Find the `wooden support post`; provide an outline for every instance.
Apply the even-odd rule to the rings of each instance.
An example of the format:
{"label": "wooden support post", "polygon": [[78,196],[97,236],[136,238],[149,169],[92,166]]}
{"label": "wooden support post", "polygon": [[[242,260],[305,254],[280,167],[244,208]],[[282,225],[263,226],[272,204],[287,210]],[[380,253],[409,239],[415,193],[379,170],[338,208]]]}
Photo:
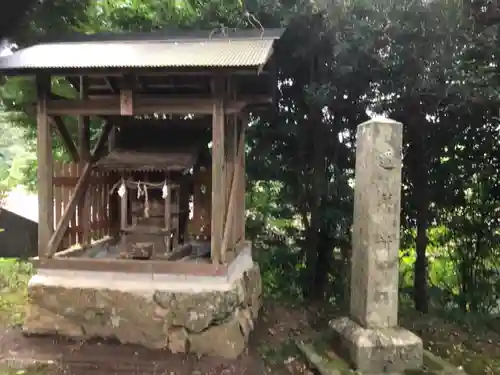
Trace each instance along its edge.
{"label": "wooden support post", "polygon": [[225,99],[225,81],[224,77],[219,76],[214,79],[212,88],[214,97],[212,124],[212,207],[211,214],[212,218],[211,223],[211,258],[213,263],[221,263],[221,250],[224,227],[224,221],[226,209],[226,199],[227,195],[226,188],[225,143],[224,121]]}
{"label": "wooden support post", "polygon": [[54,116],[49,118],[54,124],[59,135],[68,152],[71,156],[73,162],[80,162],[80,155],[63,120],[60,116]]}
{"label": "wooden support post", "polygon": [[116,126],[115,128],[114,126],[109,135],[108,144],[108,152],[110,152],[115,149],[116,145]]}
{"label": "wooden support post", "polygon": [[[78,138],[80,161],[80,171],[83,171],[85,165],[89,163],[90,159],[90,120],[88,116],[78,116]],[[91,193],[87,187],[82,199],[79,203],[78,211],[79,213],[79,225],[82,231],[81,233],[80,242],[82,246],[89,245],[91,241],[90,222],[90,203]],[[80,99],[83,100],[87,98],[88,84],[86,77],[80,76]]]}
{"label": "wooden support post", "polygon": [[123,116],[133,116],[134,112],[133,90],[131,89],[121,89],[120,92],[120,115]]}
{"label": "wooden support post", "polygon": [[[236,163],[235,165],[234,172],[231,183],[230,194],[227,211],[225,218],[225,224],[223,238],[221,248],[221,258],[222,262],[226,262],[226,252],[229,246],[234,247],[235,243],[230,242],[237,239],[234,237],[236,222],[235,224],[236,215],[239,214],[238,209],[242,205],[237,201],[242,198],[238,191],[238,186],[241,179],[240,174],[244,171]],[[235,160],[241,160],[240,156],[244,151],[244,140],[241,133],[237,147],[237,153],[235,156]]]}
{"label": "wooden support post", "polygon": [[188,225],[188,235],[196,240],[203,239],[209,239],[211,235],[211,202],[212,180],[212,173],[211,168],[208,168],[203,165],[202,166],[198,166],[194,172],[193,191],[193,215]]}
{"label": "wooden support post", "polygon": [[239,167],[239,161],[238,157],[239,153],[239,136],[238,117],[235,115],[233,115],[231,126],[233,130],[232,146],[233,150],[231,157],[231,161],[233,170],[233,174],[232,178],[236,179],[235,190],[236,198],[235,196],[236,202],[235,211],[233,215],[230,220],[234,222],[233,224],[233,228],[231,232],[230,247],[234,250],[239,236],[238,235],[237,219],[238,211],[238,198],[237,191],[238,193],[239,180],[237,179],[237,175]]}
{"label": "wooden support post", "polygon": [[40,258],[47,258],[52,256],[48,245],[51,237],[54,231],[54,213],[53,190],[53,168],[52,145],[51,129],[47,112],[47,103],[51,88],[50,76],[40,75],[36,77],[37,93],[37,154],[38,168],[37,172],[38,178],[38,254]]}
{"label": "wooden support post", "polygon": [[172,194],[171,190],[171,186],[167,178],[167,192],[166,196],[164,200],[165,207],[164,208],[164,212],[165,228],[167,232],[167,234],[165,238],[165,244],[167,251],[167,253],[171,251],[172,250],[171,245],[171,226],[172,228],[171,221],[171,200],[172,202],[171,194]]}
{"label": "wooden support post", "polygon": [[235,215],[237,195],[236,191],[237,181],[239,177],[240,169],[236,169],[236,173],[231,183],[230,196],[227,212],[225,216],[225,223],[223,238],[221,246],[221,262],[224,263],[226,262],[226,257],[228,246],[230,243],[231,237],[233,232],[234,222],[232,219]]}
{"label": "wooden support post", "polygon": [[[114,194],[109,197],[109,209],[110,231],[110,237],[117,239],[120,234],[120,209],[119,200],[115,194]],[[118,181],[116,172],[110,175],[110,188]]]}
{"label": "wooden support post", "polygon": [[[126,239],[126,234],[125,230],[128,226],[128,192],[126,188],[124,194],[124,195],[120,197],[120,201],[121,205],[120,213],[121,245],[121,251],[124,252],[126,251],[127,240]],[[125,176],[122,175],[122,180],[125,184]]]}
{"label": "wooden support post", "polygon": [[120,116],[134,116],[134,109],[135,105],[134,100],[134,91],[136,80],[135,76],[126,73],[123,77],[123,87],[121,87],[119,92],[120,102]]}
{"label": "wooden support post", "polygon": [[[225,213],[227,214],[231,191],[233,177],[234,177],[237,146],[235,123],[236,118],[234,114],[226,114],[225,121],[225,155],[226,177],[226,202]],[[225,98],[231,100],[231,101],[236,99],[236,93],[234,85],[231,79],[226,80]],[[227,225],[227,220],[225,220],[224,227]],[[228,246],[231,246],[231,238]]]}
{"label": "wooden support post", "polygon": [[175,192],[175,198],[172,203],[173,212],[173,216],[171,219],[171,229],[173,234],[172,241],[172,250],[175,250],[178,246],[179,242],[180,230],[180,217],[179,219],[180,211],[180,186],[176,184],[172,186],[171,193]]}
{"label": "wooden support post", "polygon": [[[90,158],[90,120],[88,116],[78,116],[78,135],[80,156],[82,160],[88,161]],[[88,94],[88,82],[87,77],[82,76],[80,79],[80,99],[83,100],[87,98]]]}
{"label": "wooden support post", "polygon": [[239,219],[237,220],[239,228],[237,230],[238,235],[235,241],[240,242],[245,241],[246,237],[246,170],[245,163],[246,159],[245,146],[246,142],[245,137],[248,115],[243,120],[239,121],[239,142],[238,161],[237,166],[240,170],[238,184],[238,194],[237,203],[238,201],[237,214]]}
{"label": "wooden support post", "polygon": [[221,262],[225,263],[227,258],[226,253],[229,249],[233,249],[235,244],[235,230],[236,226],[234,222],[235,216],[235,197],[234,197],[236,189],[237,153],[238,147],[237,140],[236,117],[232,115],[227,116],[225,136],[226,136],[225,142],[226,150],[225,154],[226,176],[226,205],[224,213],[224,231],[221,249]]}

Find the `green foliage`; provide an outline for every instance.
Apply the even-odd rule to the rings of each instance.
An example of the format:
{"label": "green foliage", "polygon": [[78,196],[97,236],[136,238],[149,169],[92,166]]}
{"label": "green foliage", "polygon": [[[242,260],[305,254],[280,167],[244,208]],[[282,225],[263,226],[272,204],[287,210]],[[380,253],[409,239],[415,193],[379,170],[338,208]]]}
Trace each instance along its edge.
{"label": "green foliage", "polygon": [[15,325],[21,323],[25,312],[25,306],[27,298],[27,284],[32,274],[32,269],[31,264],[13,259],[0,259],[0,327]]}
{"label": "green foliage", "polygon": [[26,180],[25,170],[34,159],[34,154],[30,147],[33,142],[27,139],[26,132],[21,128],[17,127],[10,122],[9,116],[5,113],[0,113],[0,197],[12,188],[19,184],[24,184]]}

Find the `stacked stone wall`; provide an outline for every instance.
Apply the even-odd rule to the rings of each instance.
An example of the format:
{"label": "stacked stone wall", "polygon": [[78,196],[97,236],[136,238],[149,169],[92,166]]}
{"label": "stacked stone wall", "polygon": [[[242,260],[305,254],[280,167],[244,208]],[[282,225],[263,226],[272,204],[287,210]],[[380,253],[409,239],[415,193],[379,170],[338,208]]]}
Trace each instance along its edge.
{"label": "stacked stone wall", "polygon": [[156,349],[168,349],[175,353],[192,352],[201,355],[210,355],[228,358],[235,358],[243,352],[260,310],[262,294],[262,286],[259,266],[255,262],[253,267],[244,273],[242,278],[236,281],[229,291],[208,291],[202,292],[148,291],[142,295],[138,291],[130,292],[101,288],[97,289],[53,286],[47,286],[36,284],[29,287],[30,304],[23,328],[26,334],[56,334],[82,340],[94,338],[116,339],[123,343],[137,344]]}

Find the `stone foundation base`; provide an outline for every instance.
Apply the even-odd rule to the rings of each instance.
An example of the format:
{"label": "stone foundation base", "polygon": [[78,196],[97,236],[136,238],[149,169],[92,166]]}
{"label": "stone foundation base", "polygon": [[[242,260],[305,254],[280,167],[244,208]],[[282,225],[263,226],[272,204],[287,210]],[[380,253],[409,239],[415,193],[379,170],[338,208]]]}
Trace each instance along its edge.
{"label": "stone foundation base", "polygon": [[[71,272],[56,270],[39,270],[39,274],[34,276],[29,285],[30,304],[23,328],[25,334],[57,334],[80,340],[93,338],[116,339],[123,343],[137,344],[156,349],[168,349],[175,353],[193,352],[199,355],[209,355],[236,359],[244,350],[261,306],[261,278],[259,266],[250,259],[250,264],[244,265],[224,282],[203,280],[188,285],[184,282],[153,280],[157,275],[126,274],[122,283],[108,273],[93,272],[93,276],[87,275],[88,287],[80,276],[80,282],[75,283],[76,277],[50,275],[40,276],[42,272]],[[101,287],[97,287],[99,283],[96,277],[100,278]],[[140,278],[149,277],[147,282]]]}
{"label": "stone foundation base", "polygon": [[380,329],[366,329],[346,317],[330,321],[330,326],[334,333],[335,346],[341,348],[341,355],[357,370],[364,373],[396,373],[414,369],[420,369],[423,364],[423,344],[421,339],[410,331],[398,327],[394,328]]}

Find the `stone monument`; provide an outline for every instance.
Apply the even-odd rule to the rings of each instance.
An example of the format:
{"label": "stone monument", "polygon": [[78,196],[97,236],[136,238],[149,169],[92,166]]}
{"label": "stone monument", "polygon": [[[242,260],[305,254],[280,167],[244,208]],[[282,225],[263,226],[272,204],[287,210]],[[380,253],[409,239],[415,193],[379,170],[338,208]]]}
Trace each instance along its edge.
{"label": "stone monument", "polygon": [[398,326],[398,286],[399,264],[401,185],[402,124],[391,120],[378,119],[368,121],[358,126],[356,148],[354,217],[352,242],[350,301],[350,316],[331,321],[330,325],[346,360],[358,371],[370,373],[387,373],[421,368],[423,361],[423,341],[413,333]]}

